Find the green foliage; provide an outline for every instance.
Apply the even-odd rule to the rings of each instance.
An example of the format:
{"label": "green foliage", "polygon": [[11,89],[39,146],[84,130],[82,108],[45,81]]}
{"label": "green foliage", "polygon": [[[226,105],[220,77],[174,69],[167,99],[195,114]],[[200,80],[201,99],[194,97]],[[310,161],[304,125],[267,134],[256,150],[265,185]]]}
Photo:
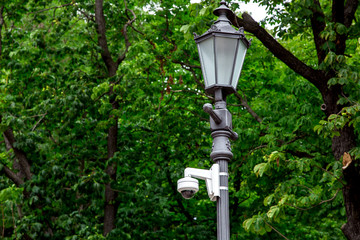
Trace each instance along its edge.
{"label": "green foliage", "polygon": [[[176,182],[182,175],[185,167],[210,168],[211,139],[207,114],[202,111],[202,104],[214,101],[202,90],[200,62],[192,33],[204,33],[216,19],[211,13],[218,5],[218,1],[203,1],[197,4],[186,1],[126,1],[128,9],[132,9],[138,18],[127,31],[131,45],[125,59],[120,65],[115,76],[109,78],[101,53],[94,21],[94,1],[11,1],[0,3],[6,7],[4,18],[6,25],[1,26],[0,87],[1,133],[12,127],[16,140],[15,147],[25,153],[31,165],[32,178],[16,187],[4,172],[6,166],[18,175],[17,161],[13,150],[8,150],[3,135],[0,140],[0,207],[2,211],[1,237],[5,239],[19,239],[27,237],[40,239],[216,239],[216,205],[207,198],[205,183],[200,184],[200,191],[193,199],[186,201],[176,192]],[[229,163],[231,239],[280,239],[279,232],[290,239],[344,239],[340,229],[346,218],[342,197],[339,191],[343,185],[342,164],[333,158],[330,139],[344,126],[354,126],[358,135],[359,117],[359,73],[358,40],[360,25],[356,23],[347,28],[343,24],[327,22],[326,28],[320,35],[326,42],[327,55],[323,63],[318,63],[309,20],[314,1],[260,1],[255,1],[267,7],[269,13],[278,13],[265,21],[275,26],[271,31],[278,37],[278,41],[307,64],[322,71],[332,71],[337,75],[328,81],[328,87],[341,86],[343,93],[338,102],[344,106],[339,113],[325,118],[320,108],[322,99],[315,87],[292,71],[277,59],[256,38],[248,51],[238,88],[253,111],[261,117],[261,123],[255,120],[235,95],[228,96],[228,106],[233,115],[234,130],[239,134],[239,140],[232,143],[234,159]],[[114,60],[124,52],[125,42],[123,27],[131,16],[123,1],[105,1],[104,6],[109,50]],[[104,200],[105,184],[111,181],[111,187],[117,194],[116,228],[107,236],[103,237]],[[114,122],[113,116],[118,119],[118,150],[112,158],[107,158],[108,129]],[[338,33],[350,35],[345,55],[337,55],[331,43]],[[105,169],[113,164],[117,165],[116,180],[111,180]],[[331,19],[330,3],[321,0],[327,19]],[[356,147],[349,152],[354,159],[360,159],[360,148]],[[238,3],[231,3],[231,8],[238,12]],[[116,100],[120,106],[114,110],[111,103]]]}

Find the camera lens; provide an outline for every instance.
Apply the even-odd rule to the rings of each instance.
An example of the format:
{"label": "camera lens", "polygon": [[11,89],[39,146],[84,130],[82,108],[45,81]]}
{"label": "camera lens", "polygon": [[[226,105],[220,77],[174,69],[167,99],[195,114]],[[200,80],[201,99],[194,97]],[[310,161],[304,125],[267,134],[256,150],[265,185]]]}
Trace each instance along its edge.
{"label": "camera lens", "polygon": [[183,190],[181,193],[184,198],[187,199],[191,199],[193,196],[194,198],[194,196],[196,192],[193,190]]}

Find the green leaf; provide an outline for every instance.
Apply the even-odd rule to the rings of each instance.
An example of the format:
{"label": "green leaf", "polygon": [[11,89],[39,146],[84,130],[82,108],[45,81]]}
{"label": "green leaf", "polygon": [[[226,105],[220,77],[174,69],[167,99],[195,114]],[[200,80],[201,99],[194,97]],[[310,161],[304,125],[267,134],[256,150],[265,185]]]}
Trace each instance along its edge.
{"label": "green leaf", "polygon": [[253,228],[255,227],[253,226],[255,221],[255,218],[248,218],[250,219],[246,219],[243,223],[243,226],[246,231],[250,231],[252,227]]}
{"label": "green leaf", "polygon": [[266,206],[270,205],[274,197],[274,194],[271,194],[265,198],[264,201],[264,206]]}
{"label": "green leaf", "polygon": [[338,83],[338,79],[336,78],[331,78],[330,80],[329,78],[328,85],[332,86],[330,85],[334,85]]}
{"label": "green leaf", "polygon": [[180,29],[180,31],[184,33],[188,33],[189,31],[190,25],[183,25]]}
{"label": "green leaf", "polygon": [[333,64],[336,58],[336,54],[335,53],[330,51],[325,58],[324,61],[326,63],[329,65]]}
{"label": "green leaf", "polygon": [[347,33],[347,29],[346,26],[340,23],[336,23],[336,32],[341,35],[343,35]]}
{"label": "green leaf", "polygon": [[267,217],[271,219],[275,219],[279,214],[280,212],[280,208],[277,206],[271,206],[270,210],[267,213]]}
{"label": "green leaf", "polygon": [[329,121],[333,120],[338,118],[338,115],[336,114],[331,114],[328,118]]}
{"label": "green leaf", "polygon": [[262,176],[264,173],[269,167],[269,163],[259,163],[261,164],[257,164],[254,168],[254,172],[256,175],[257,176],[263,177]]}
{"label": "green leaf", "polygon": [[204,7],[200,10],[199,15],[202,16],[206,15],[208,8],[206,7]]}

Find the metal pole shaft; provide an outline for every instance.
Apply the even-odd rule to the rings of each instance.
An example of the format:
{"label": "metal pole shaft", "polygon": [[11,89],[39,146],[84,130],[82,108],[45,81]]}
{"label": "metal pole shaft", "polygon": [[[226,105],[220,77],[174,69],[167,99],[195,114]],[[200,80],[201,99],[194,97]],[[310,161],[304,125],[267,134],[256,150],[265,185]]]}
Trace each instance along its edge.
{"label": "metal pole shaft", "polygon": [[228,161],[226,160],[218,160],[217,163],[219,164],[220,170],[220,197],[218,197],[217,202],[217,239],[220,240],[229,240],[230,238],[230,231],[229,208],[229,204],[228,181]]}
{"label": "metal pole shaft", "polygon": [[[217,198],[217,240],[230,240],[230,228],[229,205],[228,176],[228,162],[232,159],[233,155],[231,149],[229,138],[234,134],[232,131],[232,123],[231,116],[230,112],[226,109],[226,96],[223,94],[221,89],[217,89],[215,92],[215,110],[210,109],[222,120],[220,122],[216,122],[211,116],[210,121],[210,125],[212,133],[213,143],[212,151],[210,155],[211,159],[215,162],[219,164],[220,186],[220,197]],[[209,111],[208,106],[205,106],[208,113]]]}

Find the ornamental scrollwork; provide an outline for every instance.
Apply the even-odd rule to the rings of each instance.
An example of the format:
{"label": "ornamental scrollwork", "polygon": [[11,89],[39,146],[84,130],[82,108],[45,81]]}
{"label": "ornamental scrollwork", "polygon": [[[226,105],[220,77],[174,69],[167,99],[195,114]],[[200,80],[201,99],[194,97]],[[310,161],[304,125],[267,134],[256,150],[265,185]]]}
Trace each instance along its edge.
{"label": "ornamental scrollwork", "polygon": [[241,27],[238,29],[239,30],[235,32],[239,34],[240,32],[240,34],[244,34],[244,29],[245,28]]}
{"label": "ornamental scrollwork", "polygon": [[221,32],[221,28],[220,30],[216,25],[212,25],[208,31],[206,32],[208,33],[217,32]]}

